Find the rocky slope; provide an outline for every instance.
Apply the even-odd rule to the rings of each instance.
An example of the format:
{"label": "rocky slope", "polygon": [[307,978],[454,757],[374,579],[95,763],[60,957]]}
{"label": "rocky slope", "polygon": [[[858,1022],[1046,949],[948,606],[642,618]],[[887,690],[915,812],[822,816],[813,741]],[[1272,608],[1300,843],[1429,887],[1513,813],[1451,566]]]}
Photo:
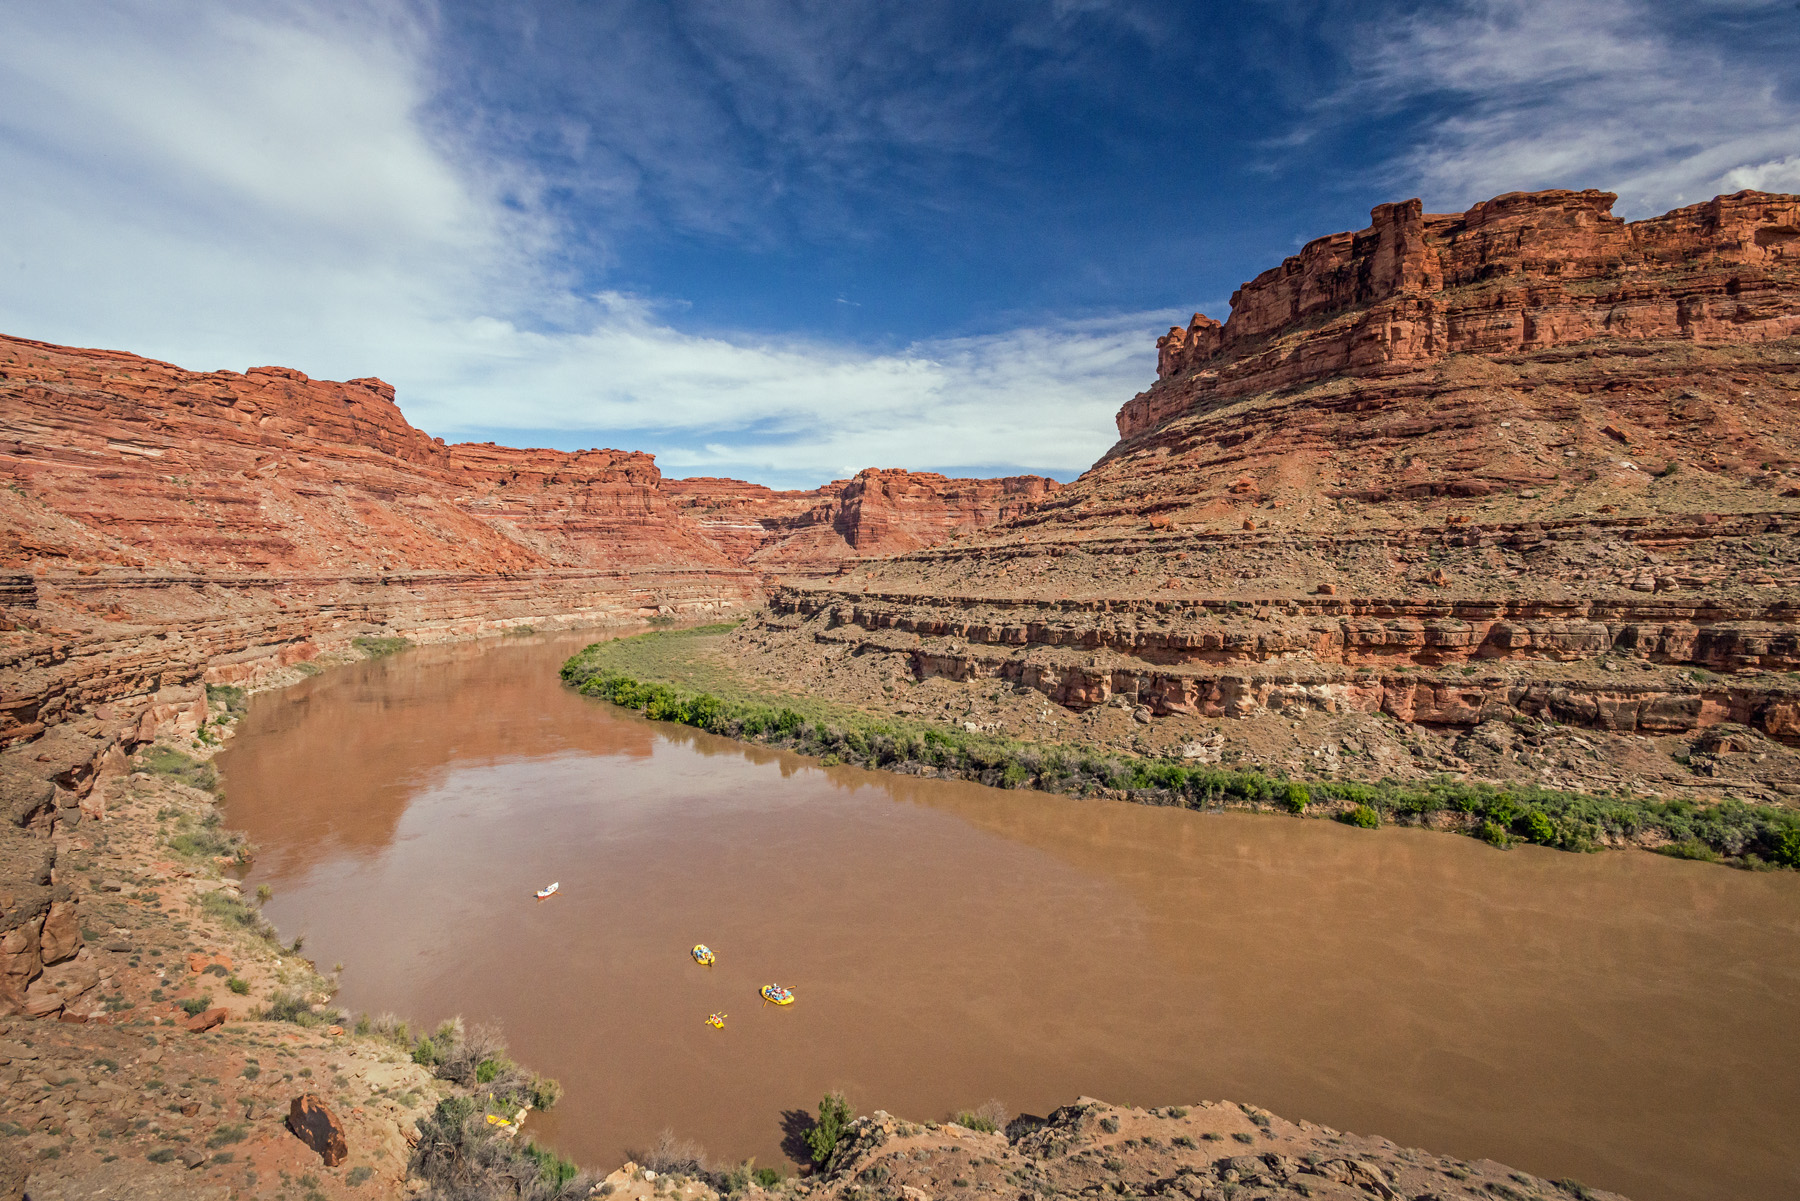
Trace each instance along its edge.
{"label": "rocky slope", "polygon": [[[1425,215],[1416,201],[1378,206],[1368,229],[1320,239],[1239,290],[1223,326],[1204,317],[1159,339],[1159,380],[1119,411],[1120,442],[1082,478],[1008,522],[949,544],[858,567],[850,582],[791,582],[738,638],[743,666],[848,699],[1026,734],[1075,727],[1088,741],[1312,774],[1424,776],[1438,772],[1672,793],[1782,799],[1800,781],[1800,252],[1800,197],[1742,193],[1632,224],[1612,218],[1606,192],[1505,195],[1458,215]],[[935,685],[894,691],[896,678]]]}
{"label": "rocky slope", "polygon": [[857,1120],[833,1156],[826,1178],[807,1192],[815,1201],[928,1201],[943,1196],[1013,1194],[1030,1200],[1061,1195],[1163,1197],[1197,1201],[1228,1201],[1232,1198],[1440,1198],[1573,1199],[1607,1201],[1617,1196],[1569,1181],[1551,1182],[1487,1161],[1464,1161],[1307,1123],[1286,1121],[1254,1106],[1218,1102],[1146,1110],[1113,1106],[1084,1097],[1039,1124],[1026,1119],[1011,1126],[1012,1138],[949,1124],[913,1124],[880,1112]]}

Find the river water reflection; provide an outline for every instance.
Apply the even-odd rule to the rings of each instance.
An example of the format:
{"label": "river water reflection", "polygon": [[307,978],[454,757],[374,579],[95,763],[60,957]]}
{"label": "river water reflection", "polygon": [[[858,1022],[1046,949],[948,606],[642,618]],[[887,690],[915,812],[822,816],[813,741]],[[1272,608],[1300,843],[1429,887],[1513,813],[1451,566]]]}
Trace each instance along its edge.
{"label": "river water reflection", "polygon": [[[342,1004],[432,1021],[453,1013],[503,1023],[519,1059],[564,1081],[563,1104],[531,1120],[540,1140],[606,1168],[668,1127],[722,1158],[780,1162],[783,1111],[811,1109],[826,1090],[921,1121],[996,1097],[1013,1112],[1044,1112],[1081,1094],[1145,1106],[1225,1098],[1409,1144],[1655,1199],[1800,1196],[1794,1148],[1800,1108],[1800,874],[1750,874],[1643,854],[1570,855],[1527,847],[1503,853],[1452,835],[1247,815],[1204,815],[832,768],[630,716],[562,688],[555,669],[588,638],[568,635],[419,649],[257,697],[223,763],[230,820],[262,848],[249,883],[272,885],[268,916],[320,964],[344,963]],[[773,980],[796,990],[793,1007],[763,1006],[755,988]],[[719,954],[716,968],[693,965],[687,949],[704,940]],[[530,892],[554,879],[562,893],[540,905]],[[715,1009],[731,1015],[723,1032],[702,1024]]]}

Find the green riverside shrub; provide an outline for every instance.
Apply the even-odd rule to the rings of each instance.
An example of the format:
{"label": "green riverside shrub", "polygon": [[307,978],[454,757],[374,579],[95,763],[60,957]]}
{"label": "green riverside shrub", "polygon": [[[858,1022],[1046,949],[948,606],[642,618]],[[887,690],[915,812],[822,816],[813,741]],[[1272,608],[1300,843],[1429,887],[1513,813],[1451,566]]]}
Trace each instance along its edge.
{"label": "green riverside shrub", "polygon": [[[1098,753],[1091,747],[1028,743],[942,725],[889,719],[808,700],[784,704],[741,699],[634,676],[608,665],[652,639],[681,639],[735,628],[727,625],[649,634],[589,646],[566,662],[560,672],[565,682],[588,696],[713,733],[774,745],[830,761],[874,768],[915,767],[999,787],[1036,789],[1080,796],[1111,794],[1142,803],[1201,809],[1258,808],[1304,813],[1328,804],[1349,824],[1371,829],[1387,822],[1421,825],[1444,813],[1467,833],[1503,848],[1520,838],[1570,852],[1626,843],[1695,844],[1728,861],[1800,868],[1800,813],[1777,805],[1730,800],[1716,803],[1583,794],[1517,783],[1504,787],[1445,776],[1429,780],[1287,780],[1255,770]],[[638,656],[651,663],[667,662],[649,654]]]}
{"label": "green riverside shrub", "polygon": [[813,1127],[803,1134],[814,1164],[821,1167],[828,1163],[840,1139],[855,1116],[843,1094],[834,1092],[825,1095],[820,1103],[817,1120]]}

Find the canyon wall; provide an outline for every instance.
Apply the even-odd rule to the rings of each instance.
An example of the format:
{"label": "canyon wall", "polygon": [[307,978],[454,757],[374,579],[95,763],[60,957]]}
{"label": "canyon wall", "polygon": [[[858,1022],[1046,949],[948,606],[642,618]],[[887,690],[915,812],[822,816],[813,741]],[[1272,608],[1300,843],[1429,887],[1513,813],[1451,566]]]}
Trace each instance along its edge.
{"label": "canyon wall", "polygon": [[664,490],[689,512],[699,529],[730,556],[775,574],[821,574],[837,570],[851,558],[896,554],[935,545],[1018,516],[1063,486],[1053,479],[1032,475],[987,479],[952,479],[939,474],[872,468],[811,491],[777,491],[739,481],[705,478],[666,481]]}
{"label": "canyon wall", "polygon": [[1185,378],[1186,388],[1154,389],[1124,407],[1118,419],[1122,439],[1145,432],[1180,409],[1335,375],[1375,375],[1411,369],[1455,354],[1533,351],[1603,338],[1630,341],[1752,342],[1790,338],[1800,332],[1793,270],[1800,265],[1800,197],[1746,191],[1629,224],[1611,215],[1615,194],[1590,190],[1507,194],[1455,215],[1424,214],[1417,200],[1376,206],[1368,229],[1322,237],[1233,293],[1230,318],[1222,325],[1201,314],[1157,340],[1159,380]]}
{"label": "canyon wall", "polygon": [[876,470],[813,491],[780,493],[732,480],[666,481],[649,454],[616,450],[560,451],[443,442],[409,425],[383,380],[320,381],[283,367],[202,373],[117,351],[77,349],[0,336],[0,810],[0,1012],[52,1016],[97,987],[67,884],[57,882],[57,832],[99,816],[97,782],[129,770],[128,752],[159,736],[195,737],[208,721],[207,685],[250,683],[323,657],[352,655],[358,638],[448,639],[514,630],[611,625],[739,611],[759,605],[774,574],[830,574],[857,557],[924,547],[1015,514],[1058,485],[1035,477],[990,481]]}
{"label": "canyon wall", "polygon": [[[1080,479],[973,537],[865,565],[853,582],[790,580],[736,640],[745,663],[857,701],[1026,733],[1079,716],[1088,738],[1145,751],[1227,747],[1278,771],[1487,772],[1493,778],[1606,782],[1680,795],[1800,796],[1800,196],[1742,192],[1631,224],[1612,217],[1610,193],[1558,191],[1504,195],[1455,215],[1426,214],[1417,200],[1376,206],[1368,229],[1321,238],[1237,290],[1225,324],[1200,316],[1157,341],[1157,381],[1118,412],[1119,442]],[[1613,774],[1487,755],[1466,736],[1479,727],[1489,742],[1512,745],[1513,731],[1585,729],[1607,736],[1593,753],[1632,765]],[[1340,746],[1386,746],[1390,758],[1346,766]]]}
{"label": "canyon wall", "polygon": [[848,558],[925,547],[1009,516],[1059,486],[1049,479],[953,480],[940,475],[874,470],[810,491],[780,492],[730,479],[664,480],[651,455],[619,450],[562,451],[446,443],[410,426],[382,380],[320,381],[285,367],[199,373],[129,354],[0,338],[0,600],[8,641],[0,647],[0,744],[35,735],[67,713],[157,692],[162,678],[238,680],[310,657],[361,634],[436,639],[524,625],[579,625],[711,612],[756,605],[772,572],[830,573]]}

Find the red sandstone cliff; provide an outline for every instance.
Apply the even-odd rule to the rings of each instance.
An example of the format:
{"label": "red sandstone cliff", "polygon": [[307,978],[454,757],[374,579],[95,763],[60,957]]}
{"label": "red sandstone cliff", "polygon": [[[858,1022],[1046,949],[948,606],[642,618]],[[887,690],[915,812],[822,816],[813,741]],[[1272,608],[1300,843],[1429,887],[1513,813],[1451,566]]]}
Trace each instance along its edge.
{"label": "red sandstone cliff", "polygon": [[812,491],[780,493],[732,480],[665,481],[650,455],[613,449],[569,452],[444,443],[408,425],[382,380],[319,381],[283,367],[202,374],[121,352],[77,349],[0,336],[0,613],[0,631],[15,631],[0,653],[0,744],[35,734],[76,713],[131,698],[130,713],[190,705],[193,682],[247,679],[368,632],[432,639],[527,624],[581,624],[720,610],[759,602],[768,573],[829,571],[848,558],[922,547],[1011,516],[1058,486],[1037,476],[985,481],[877,470]]}
{"label": "red sandstone cliff", "polygon": [[1126,405],[1118,416],[1121,439],[1130,439],[1189,407],[1338,375],[1366,376],[1405,372],[1456,354],[1530,351],[1598,339],[1744,343],[1789,338],[1799,333],[1800,197],[1745,191],[1630,224],[1610,215],[1615,194],[1590,190],[1506,194],[1459,214],[1424,214],[1418,199],[1376,206],[1368,229],[1322,237],[1233,293],[1231,318],[1222,326],[1202,314],[1158,340],[1160,381],[1182,380],[1184,387],[1152,389]]}
{"label": "red sandstone cliff", "polygon": [[917,473],[896,469],[867,469],[850,480],[835,481],[816,490],[779,492],[738,481],[704,478],[666,481],[665,490],[688,509],[701,530],[731,556],[773,573],[829,571],[851,558],[895,554],[930,546],[1016,517],[1062,487],[1056,480],[1031,475],[989,479],[952,479],[937,473]]}
{"label": "red sandstone cliff", "polygon": [[1780,800],[1800,793],[1800,196],[1743,192],[1630,224],[1611,216],[1609,193],[1556,191],[1502,196],[1455,215],[1426,215],[1417,201],[1377,206],[1368,229],[1321,238],[1239,289],[1223,326],[1202,316],[1158,340],[1159,380],[1119,411],[1120,441],[1080,479],[971,538],[864,565],[853,582],[791,582],[733,640],[750,669],[870,708],[890,705],[1030,736],[1080,713],[1084,736],[1124,746],[1270,766],[1289,774],[1460,775]]}

